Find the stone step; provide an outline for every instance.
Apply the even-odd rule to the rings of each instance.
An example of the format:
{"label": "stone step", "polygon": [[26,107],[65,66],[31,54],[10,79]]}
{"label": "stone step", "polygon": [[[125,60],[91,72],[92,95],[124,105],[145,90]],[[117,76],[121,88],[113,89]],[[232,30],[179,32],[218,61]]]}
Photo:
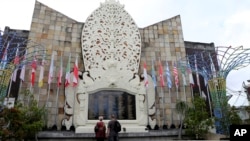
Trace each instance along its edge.
{"label": "stone step", "polygon": [[[122,141],[158,141],[175,140],[177,139],[178,131],[178,129],[171,129],[167,130],[150,130],[149,132],[135,133],[119,133],[119,140]],[[82,140],[87,141],[94,141],[95,139],[95,134],[93,133],[76,133],[72,131],[43,131],[38,133],[38,140],[41,141],[61,141],[59,140],[68,141],[78,141]]]}

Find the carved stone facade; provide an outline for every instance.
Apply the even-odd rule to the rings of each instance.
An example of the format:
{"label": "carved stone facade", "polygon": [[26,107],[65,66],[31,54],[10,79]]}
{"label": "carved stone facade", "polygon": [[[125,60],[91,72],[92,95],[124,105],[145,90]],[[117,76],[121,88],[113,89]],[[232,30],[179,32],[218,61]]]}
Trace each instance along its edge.
{"label": "carved stone facade", "polygon": [[[135,102],[136,120],[121,120],[122,127],[126,128],[126,132],[146,132],[145,128],[148,123],[152,128],[157,124],[161,127],[164,122],[177,124],[179,123],[177,118],[171,118],[171,114],[175,117],[177,117],[175,110],[175,104],[177,100],[176,91],[179,93],[179,97],[183,100],[191,101],[191,97],[189,87],[181,84],[178,90],[173,87],[170,91],[165,87],[161,88],[158,84],[155,90],[151,76],[152,75],[148,75],[149,83],[149,88],[145,88],[142,76],[142,63],[146,61],[147,65],[148,74],[150,74],[152,64],[156,70],[158,70],[159,59],[165,68],[166,61],[171,63],[186,54],[185,50],[180,15],[144,28],[138,28],[129,14],[124,10],[124,6],[113,0],[108,0],[101,4],[99,8],[92,13],[87,19],[85,23],[78,22],[36,1],[31,27],[29,35],[29,39],[43,44],[47,48],[48,52],[47,58],[48,62],[45,66],[45,75],[44,82],[47,82],[49,69],[50,58],[53,51],[55,54],[55,67],[54,78],[48,90],[48,85],[44,84],[40,89],[36,84],[34,88],[35,97],[40,96],[39,105],[45,105],[48,94],[50,92],[48,103],[49,118],[48,125],[50,127],[56,123],[59,130],[62,124],[66,125],[68,129],[73,123],[76,129],[76,133],[91,132],[97,120],[92,120],[88,119],[89,96],[97,92],[108,90],[123,91],[135,96]],[[57,74],[60,64],[60,57],[62,53],[63,62],[68,62],[69,54],[73,56],[79,56],[79,68],[80,72],[79,83],[77,87],[70,86],[66,88],[60,85],[59,90],[58,106],[56,105],[57,79]],[[22,83],[22,89],[29,88],[29,81]],[[26,74],[30,73],[28,67]],[[105,123],[109,121],[106,116]],[[162,91],[164,95],[158,95]],[[71,64],[75,63],[73,58]],[[62,64],[66,68],[66,63]],[[179,76],[180,82],[183,80]],[[159,76],[157,71],[155,75]],[[28,81],[29,75],[26,76]],[[159,85],[159,77],[157,82]],[[161,103],[164,99],[164,104]]]}

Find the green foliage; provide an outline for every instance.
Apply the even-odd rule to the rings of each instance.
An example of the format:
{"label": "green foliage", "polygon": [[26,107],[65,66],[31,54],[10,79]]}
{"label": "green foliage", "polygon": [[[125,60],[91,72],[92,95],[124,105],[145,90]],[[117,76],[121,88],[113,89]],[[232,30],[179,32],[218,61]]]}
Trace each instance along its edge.
{"label": "green foliage", "polygon": [[[250,106],[246,106],[244,110],[250,115]],[[245,120],[244,119],[244,124],[250,124],[250,118]]]}
{"label": "green foliage", "polygon": [[208,133],[209,129],[213,124],[213,122],[212,118],[210,118],[208,113],[206,110],[206,105],[205,100],[199,97],[195,97],[193,103],[192,102],[193,106],[188,109],[187,114],[185,120],[186,126],[187,124],[187,129],[185,129],[186,134],[194,138],[202,138]]}
{"label": "green foliage", "polygon": [[230,115],[228,115],[230,123],[231,124],[242,124],[242,121],[237,113],[237,109],[235,107],[231,107],[228,114]]}
{"label": "green foliage", "polygon": [[46,112],[45,107],[41,107],[41,108],[37,106],[37,102],[31,97],[29,102],[26,106],[18,102],[15,105],[15,107],[10,109],[6,108],[3,111],[0,115],[0,118],[4,118],[5,123],[9,122],[9,126],[7,128],[3,129],[0,131],[0,135],[2,138],[4,140],[8,138],[13,138],[17,140],[20,140],[30,138],[34,138],[37,132],[42,130],[44,126],[44,116]]}

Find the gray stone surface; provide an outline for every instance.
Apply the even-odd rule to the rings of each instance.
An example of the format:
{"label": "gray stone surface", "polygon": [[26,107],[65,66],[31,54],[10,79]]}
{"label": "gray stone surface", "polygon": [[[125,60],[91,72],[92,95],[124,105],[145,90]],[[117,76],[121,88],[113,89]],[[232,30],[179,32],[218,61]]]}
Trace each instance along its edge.
{"label": "gray stone surface", "polygon": [[[146,132],[140,133],[119,133],[120,141],[127,141],[125,140],[134,141],[141,141],[139,140],[148,141],[159,141],[172,140],[177,139],[178,129],[173,129],[169,130],[156,130],[158,131],[152,130],[151,131],[144,133]],[[95,140],[95,134],[93,133],[83,133],[77,134],[71,131],[42,131],[44,132],[39,132],[38,136],[38,140],[55,141],[57,140],[72,141],[78,140],[91,141]]]}

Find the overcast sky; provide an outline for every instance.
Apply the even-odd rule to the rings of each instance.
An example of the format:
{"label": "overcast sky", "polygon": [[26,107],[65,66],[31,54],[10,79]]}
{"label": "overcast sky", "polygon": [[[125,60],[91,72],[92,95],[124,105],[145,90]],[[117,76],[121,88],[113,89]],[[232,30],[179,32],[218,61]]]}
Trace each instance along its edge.
{"label": "overcast sky", "polygon": [[[180,14],[182,23],[184,38],[185,41],[189,41],[209,43],[214,42],[216,46],[238,46],[242,45],[247,48],[250,48],[250,0],[175,0],[119,0],[121,4],[125,4],[125,9],[133,18],[139,27],[144,27],[175,16]],[[14,29],[22,29],[29,30],[35,2],[35,0],[0,0],[0,27],[2,31],[6,25]],[[106,0],[37,0],[40,2],[80,22],[85,22],[86,18],[96,9],[100,6],[100,2],[104,2]],[[228,77],[227,86],[234,90],[241,90],[242,82],[250,78],[250,66],[249,68],[230,72]]]}

